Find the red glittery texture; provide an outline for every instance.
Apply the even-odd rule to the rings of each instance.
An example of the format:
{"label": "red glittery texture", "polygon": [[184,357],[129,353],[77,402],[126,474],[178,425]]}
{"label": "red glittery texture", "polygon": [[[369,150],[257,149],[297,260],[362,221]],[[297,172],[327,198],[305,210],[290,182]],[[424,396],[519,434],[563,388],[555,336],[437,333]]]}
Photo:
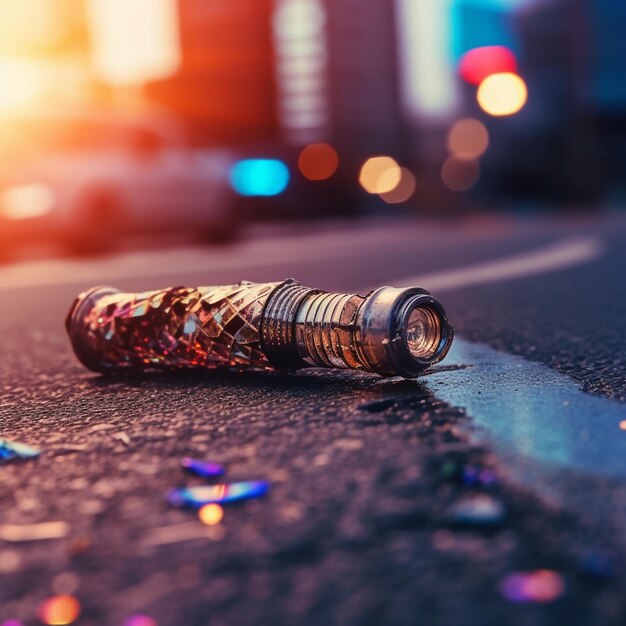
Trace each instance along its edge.
{"label": "red glittery texture", "polygon": [[244,283],[239,285],[191,288],[180,287],[137,294],[116,294],[103,296],[85,316],[86,342],[104,368],[150,369],[239,367],[244,368],[271,369],[270,363],[261,350],[259,328],[262,312],[269,295],[279,283]]}

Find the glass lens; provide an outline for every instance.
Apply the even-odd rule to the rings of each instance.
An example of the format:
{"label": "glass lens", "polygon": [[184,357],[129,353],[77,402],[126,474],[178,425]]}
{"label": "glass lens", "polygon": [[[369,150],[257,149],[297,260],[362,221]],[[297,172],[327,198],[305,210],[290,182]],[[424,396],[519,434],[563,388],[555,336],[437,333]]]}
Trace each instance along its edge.
{"label": "glass lens", "polygon": [[439,317],[432,309],[425,307],[416,307],[409,316],[406,328],[406,336],[409,349],[412,356],[418,359],[427,359],[432,357],[435,353],[439,345],[441,337],[441,326]]}

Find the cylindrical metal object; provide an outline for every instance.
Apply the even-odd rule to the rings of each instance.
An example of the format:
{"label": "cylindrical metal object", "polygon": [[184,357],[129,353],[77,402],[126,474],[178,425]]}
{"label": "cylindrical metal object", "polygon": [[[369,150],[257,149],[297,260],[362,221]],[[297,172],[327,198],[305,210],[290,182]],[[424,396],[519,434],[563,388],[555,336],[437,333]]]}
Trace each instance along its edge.
{"label": "cylindrical metal object", "polygon": [[440,303],[423,289],[382,287],[364,297],[354,294],[330,293],[306,287],[291,279],[274,283],[252,283],[244,281],[236,285],[191,288],[179,287],[143,293],[122,293],[110,287],[97,287],[78,296],[69,313],[66,325],[75,352],[83,364],[94,371],[111,372],[127,369],[222,368],[291,370],[306,367],[352,368],[388,375],[414,377],[444,357],[452,342],[453,330]]}

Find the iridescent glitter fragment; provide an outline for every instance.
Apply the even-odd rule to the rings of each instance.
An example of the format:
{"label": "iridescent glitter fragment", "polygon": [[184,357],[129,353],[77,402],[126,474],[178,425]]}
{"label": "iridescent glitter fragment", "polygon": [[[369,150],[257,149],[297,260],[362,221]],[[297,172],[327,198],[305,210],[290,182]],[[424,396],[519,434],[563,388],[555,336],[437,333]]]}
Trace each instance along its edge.
{"label": "iridescent glitter fragment", "polygon": [[269,489],[269,483],[265,481],[247,481],[236,483],[188,487],[171,490],[168,496],[169,503],[177,507],[184,507],[199,508],[208,504],[225,504],[238,501],[259,498],[265,495]]}
{"label": "iridescent glitter fragment", "polygon": [[26,444],[0,439],[0,463],[3,463],[19,459],[27,459],[37,457],[41,451]]}
{"label": "iridescent glitter fragment", "polygon": [[219,464],[195,459],[188,457],[186,457],[181,460],[181,467],[190,473],[206,478],[212,478],[220,476],[225,473],[225,468]]}

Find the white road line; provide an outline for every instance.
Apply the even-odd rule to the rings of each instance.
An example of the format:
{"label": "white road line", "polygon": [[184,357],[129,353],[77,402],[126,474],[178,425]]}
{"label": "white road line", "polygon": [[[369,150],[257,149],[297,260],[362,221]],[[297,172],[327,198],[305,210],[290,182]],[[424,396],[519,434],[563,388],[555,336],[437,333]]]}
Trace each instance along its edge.
{"label": "white road line", "polygon": [[[240,270],[244,272],[252,268],[269,267],[305,261],[356,259],[371,256],[370,243],[379,236],[380,230],[384,229],[383,243],[375,248],[380,252],[384,248],[405,248],[409,251],[416,246],[427,249],[434,248],[445,229],[439,225],[421,225],[415,222],[390,224],[371,223],[355,224],[354,228],[330,232],[304,233],[243,241],[225,248],[180,248],[146,251],[123,252],[106,259],[91,258],[78,260],[50,259],[22,262],[0,268],[0,291],[19,287],[28,288],[108,281],[119,279],[157,277],[206,268],[215,271]],[[451,237],[453,242],[460,241],[467,234],[460,232]]]}
{"label": "white road line", "polygon": [[606,248],[599,237],[590,236],[561,240],[542,248],[523,253],[455,269],[446,270],[404,278],[394,281],[394,286],[403,286],[422,285],[431,291],[439,293],[443,291],[472,286],[495,283],[534,275],[547,273],[583,264],[600,257]]}
{"label": "white road line", "polygon": [[[213,271],[267,267],[295,262],[352,258],[372,254],[367,245],[376,230],[369,227],[354,232],[331,235],[326,234],[299,237],[294,241],[277,239],[243,242],[227,249],[177,249],[151,253],[143,251],[124,253],[103,261],[98,259],[70,260],[55,259],[27,262],[0,268],[0,291],[18,287],[35,287],[111,281],[122,278],[137,278],[152,277],[206,267]],[[398,286],[419,284],[437,292],[462,287],[495,282],[558,270],[590,261],[602,254],[605,246],[597,236],[561,240],[546,247],[524,253],[467,266],[410,277],[393,282]],[[430,245],[436,232],[424,233],[413,227],[405,225],[387,233],[383,244],[390,247]]]}
{"label": "white road line", "polygon": [[[245,271],[254,268],[268,267],[306,261],[313,263],[320,260],[355,258],[372,255],[362,243],[357,245],[325,249],[304,247],[298,250],[283,249],[280,243],[276,243],[274,250],[266,256],[257,255],[254,250],[246,248],[234,255],[232,249],[221,253],[214,250],[200,251],[196,249],[189,250],[185,249],[165,252],[157,257],[143,253],[126,253],[103,262],[96,259],[86,259],[81,262],[61,260],[49,260],[24,263],[0,271],[0,291],[18,287],[58,286],[84,282],[113,281],[117,279],[157,277],[206,268],[223,271],[239,269]],[[395,246],[412,244],[406,241],[393,242]]]}

